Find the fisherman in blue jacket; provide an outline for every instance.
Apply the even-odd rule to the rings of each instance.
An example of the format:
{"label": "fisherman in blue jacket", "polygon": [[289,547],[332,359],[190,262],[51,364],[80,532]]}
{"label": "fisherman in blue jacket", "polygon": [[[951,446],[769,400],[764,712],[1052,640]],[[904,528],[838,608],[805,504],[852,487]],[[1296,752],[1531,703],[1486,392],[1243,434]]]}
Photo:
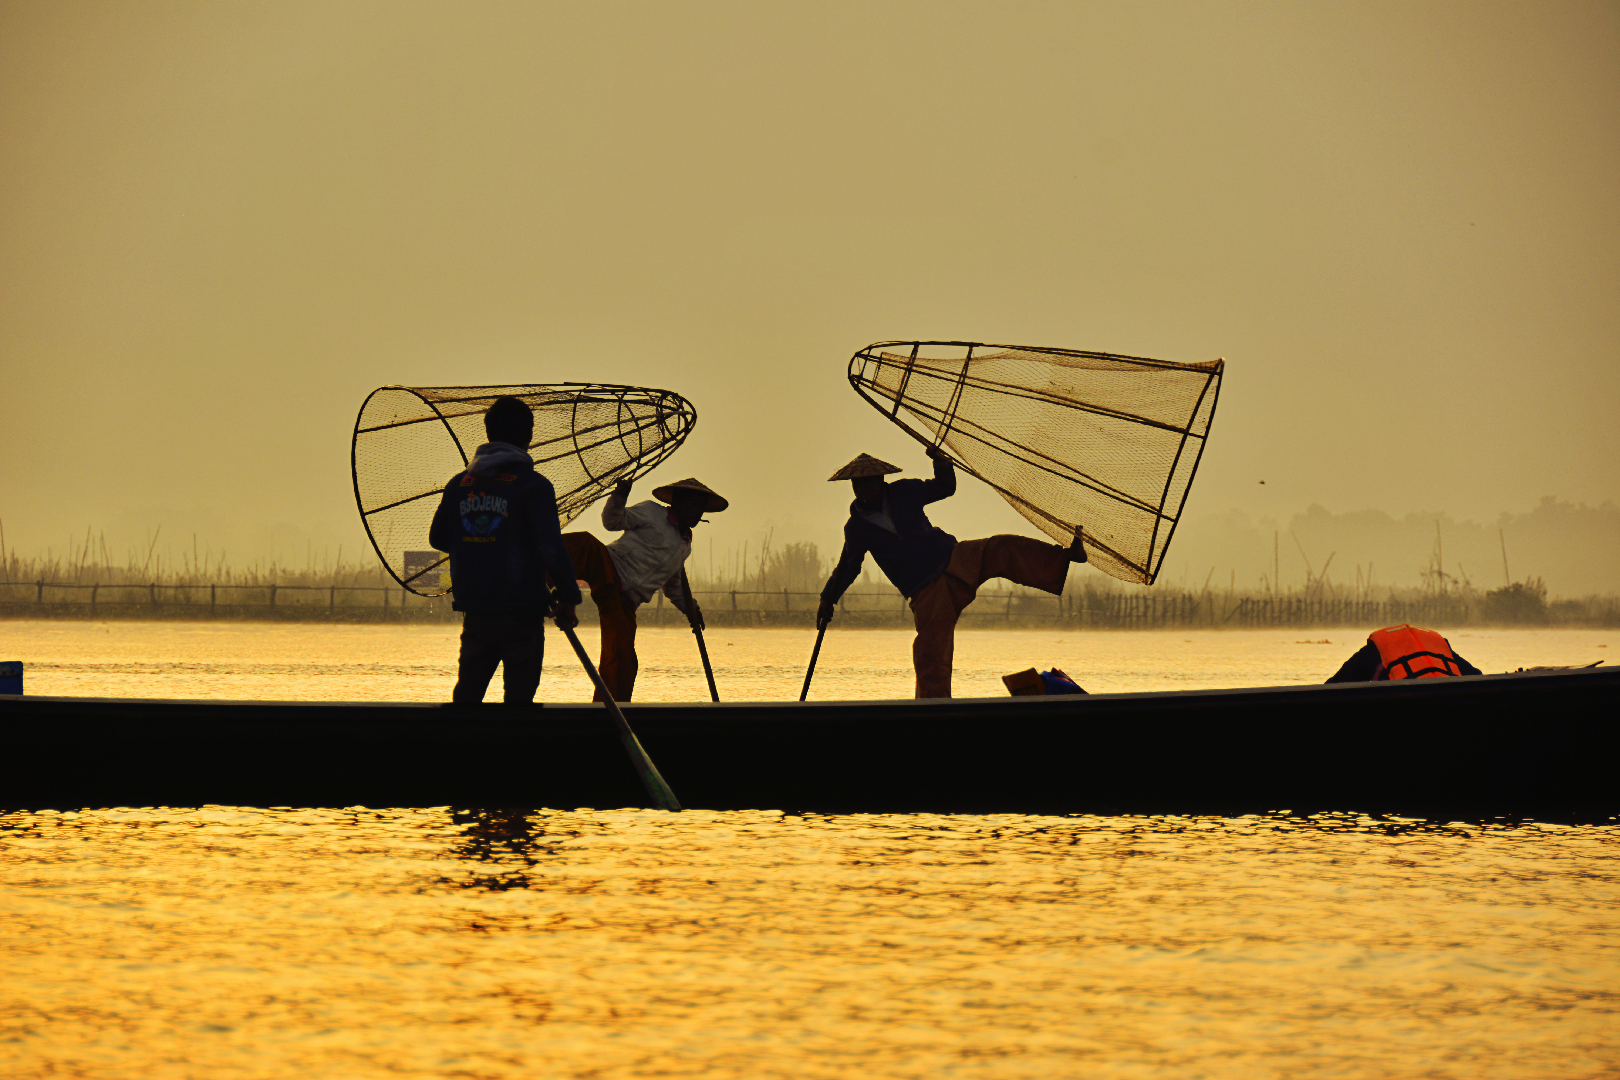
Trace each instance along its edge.
{"label": "fisherman in blue jacket", "polygon": [[445,488],[430,529],[429,544],[450,555],[453,608],[463,613],[458,680],[452,693],[455,704],[480,704],[498,663],[503,665],[504,700],[507,705],[531,704],[538,686],[543,658],[543,619],[552,611],[547,577],[557,584],[559,626],[570,629],[578,623],[573,609],[582,601],[573,568],[562,542],[554,485],[537,471],[526,450],[533,436],[533,411],[516,397],[500,397],[487,410],[484,420],[488,442],[478,447],[467,470],[454,476]]}
{"label": "fisherman in blue jacket", "polygon": [[863,453],[830,477],[829,481],[851,480],[854,492],[841,556],[821,594],[817,623],[819,629],[830,623],[839,599],[860,573],[865,556],[869,551],[885,575],[910,601],[917,632],[913,647],[917,698],[950,698],[956,621],[984,582],[999,577],[1061,596],[1069,564],[1087,561],[1079,529],[1068,548],[1007,534],[962,542],[931,524],[923,507],[955,494],[956,480],[952,462],[935,448],[930,448],[934,479],[887,482],[882,478],[901,469]]}

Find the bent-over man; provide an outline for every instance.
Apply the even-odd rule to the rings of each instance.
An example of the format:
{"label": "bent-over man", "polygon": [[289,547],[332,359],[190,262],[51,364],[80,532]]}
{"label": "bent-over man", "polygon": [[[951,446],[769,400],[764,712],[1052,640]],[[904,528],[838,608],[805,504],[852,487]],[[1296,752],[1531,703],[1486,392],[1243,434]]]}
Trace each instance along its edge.
{"label": "bent-over man", "polygon": [[452,695],[456,704],[479,704],[498,664],[503,666],[504,700],[507,705],[531,704],[540,680],[544,645],[543,622],[550,609],[547,577],[558,583],[562,608],[557,614],[560,625],[575,626],[573,608],[581,599],[567,552],[563,545],[553,484],[537,472],[527,452],[533,433],[533,411],[515,397],[500,397],[487,410],[484,420],[488,442],[478,447],[468,468],[447,483],[430,527],[429,545],[450,555],[453,608],[463,613],[458,679]]}
{"label": "bent-over man", "polygon": [[1373,632],[1364,646],[1349,658],[1327,682],[1374,681],[1473,675],[1483,674],[1453,650],[1446,639],[1435,631],[1406,624],[1401,624]]}
{"label": "bent-over man", "polygon": [[954,628],[961,612],[974,600],[979,585],[998,577],[1061,596],[1069,564],[1086,562],[1079,529],[1068,548],[1014,535],[1003,534],[963,542],[931,524],[923,507],[952,495],[956,489],[955,469],[947,457],[930,447],[934,478],[886,482],[883,476],[901,471],[898,467],[862,453],[828,479],[832,481],[851,480],[855,498],[844,531],[845,539],[840,559],[822,591],[817,620],[819,629],[832,620],[837,601],[859,574],[868,551],[886,576],[910,601],[916,628],[913,650],[916,698],[950,698],[954,651]]}
{"label": "bent-over man", "polygon": [[635,649],[636,609],[661,591],[698,631],[706,628],[701,609],[690,593],[684,569],[692,547],[692,529],[702,521],[703,514],[722,512],[730,503],[694,478],[654,488],[655,501],[648,500],[626,507],[631,482],[620,483],[606,500],[601,517],[604,528],[625,534],[608,545],[589,533],[565,533],[562,538],[576,573],[589,585],[600,616],[601,644],[599,671],[615,701],[630,701],[639,665]]}

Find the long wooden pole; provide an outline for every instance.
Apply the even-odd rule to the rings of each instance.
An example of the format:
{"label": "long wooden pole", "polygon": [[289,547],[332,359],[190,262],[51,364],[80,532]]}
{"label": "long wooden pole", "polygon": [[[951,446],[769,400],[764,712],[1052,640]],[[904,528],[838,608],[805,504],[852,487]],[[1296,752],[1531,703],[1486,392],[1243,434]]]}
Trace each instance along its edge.
{"label": "long wooden pole", "polygon": [[616,733],[649,797],[659,809],[678,811],[682,808],[675,796],[640,743],[572,628],[563,627],[559,624],[574,650],[580,662],[601,696],[614,725]]}
{"label": "long wooden pole", "polygon": [[827,626],[824,624],[819,627],[815,644],[809,664],[799,700],[801,702],[806,700],[809,689]]}
{"label": "long wooden pole", "polygon": [[[697,624],[689,619],[689,625],[695,637],[711,697],[711,701],[716,702],[720,700],[705,642],[702,631]],[[689,606],[693,603],[691,588],[683,567],[681,578],[681,585]]]}
{"label": "long wooden pole", "polygon": [[692,624],[691,629],[694,634],[702,662],[708,686],[711,696],[711,701],[716,702],[720,700],[716,684],[702,631],[696,626]]}

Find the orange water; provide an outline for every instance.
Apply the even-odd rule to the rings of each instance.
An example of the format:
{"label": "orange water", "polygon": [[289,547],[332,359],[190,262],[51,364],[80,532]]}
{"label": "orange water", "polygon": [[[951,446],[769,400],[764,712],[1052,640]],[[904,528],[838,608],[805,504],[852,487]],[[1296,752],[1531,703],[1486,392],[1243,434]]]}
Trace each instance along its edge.
{"label": "orange water", "polygon": [[[457,626],[374,626],[264,623],[0,621],[0,660],[24,659],[29,694],[291,700],[447,700],[456,675]],[[1271,630],[1084,632],[992,630],[958,632],[954,686],[957,696],[1005,696],[1001,675],[1034,666],[1062,668],[1093,693],[1321,682],[1365,642],[1366,630]],[[727,700],[797,700],[815,636],[810,630],[716,629],[705,635],[721,696]],[[822,700],[910,697],[913,691],[910,632],[899,630],[841,630],[834,626],[825,637],[810,695]],[[1487,673],[1543,664],[1585,664],[1620,651],[1620,630],[1463,630],[1447,634],[1456,650]],[[644,700],[706,700],[708,693],[693,636],[686,629],[648,628],[637,637],[641,663],[636,696]],[[588,701],[591,687],[562,635],[554,629],[547,632],[547,663],[539,696],[546,701]],[[580,637],[593,658],[598,654],[595,627],[581,627]]]}
{"label": "orange water", "polygon": [[[309,810],[214,807],[0,813],[0,1078],[512,1078],[760,1077],[1591,1078],[1620,1076],[1620,825],[1397,823],[1350,817],[1130,818],[995,816],[785,816],[772,812]],[[454,632],[443,628],[0,623],[0,658],[24,658],[31,692],[197,697],[442,699],[453,675]],[[1058,662],[1096,690],[1317,681],[1359,643],[1358,633],[1268,631],[1203,634],[962,634],[959,688],[995,693],[1003,671]],[[731,631],[710,635],[723,693],[738,697],[795,697],[809,634]],[[830,632],[815,696],[893,697],[909,687],[903,633]],[[1453,645],[1484,669],[1603,658],[1608,634],[1548,631],[1452,634]],[[702,696],[689,634],[665,630],[645,637],[647,696]],[[545,676],[550,697],[584,697],[584,680],[559,662]]]}
{"label": "orange water", "polygon": [[1540,1078],[1613,1077],[1620,1068],[1619,835],[1606,827],[1402,827],[1362,820],[970,817],[786,817],[773,813],[548,812],[492,816],[433,810],[331,811],[210,808],[5,814],[0,872],[0,1076],[31,1077],[877,1077]]}

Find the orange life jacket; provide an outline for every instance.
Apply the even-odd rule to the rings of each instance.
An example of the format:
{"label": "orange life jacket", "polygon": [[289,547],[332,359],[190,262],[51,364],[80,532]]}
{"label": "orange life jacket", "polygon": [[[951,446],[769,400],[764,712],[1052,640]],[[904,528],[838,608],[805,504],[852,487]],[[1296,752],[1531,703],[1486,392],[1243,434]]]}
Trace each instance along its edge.
{"label": "orange life jacket", "polygon": [[1432,630],[1402,624],[1375,631],[1368,639],[1378,650],[1382,663],[1377,679],[1394,679],[1458,676],[1462,673],[1458,660],[1443,637]]}

